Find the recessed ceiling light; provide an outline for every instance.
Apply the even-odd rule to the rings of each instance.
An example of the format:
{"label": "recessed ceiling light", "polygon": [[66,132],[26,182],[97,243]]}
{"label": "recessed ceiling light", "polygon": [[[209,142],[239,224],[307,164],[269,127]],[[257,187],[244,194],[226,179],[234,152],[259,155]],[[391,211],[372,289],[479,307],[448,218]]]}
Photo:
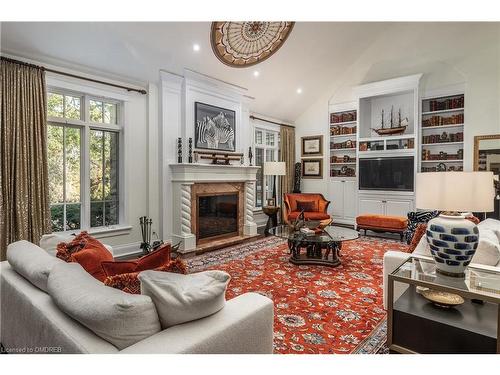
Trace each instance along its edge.
{"label": "recessed ceiling light", "polygon": [[296,94],[301,94],[302,92],[302,88],[297,88],[296,92],[298,93]]}
{"label": "recessed ceiling light", "polygon": [[260,74],[260,72],[258,71],[254,71],[253,73],[254,77],[258,77]]}
{"label": "recessed ceiling light", "polygon": [[198,44],[193,44],[193,51],[197,52],[200,51],[200,45]]}

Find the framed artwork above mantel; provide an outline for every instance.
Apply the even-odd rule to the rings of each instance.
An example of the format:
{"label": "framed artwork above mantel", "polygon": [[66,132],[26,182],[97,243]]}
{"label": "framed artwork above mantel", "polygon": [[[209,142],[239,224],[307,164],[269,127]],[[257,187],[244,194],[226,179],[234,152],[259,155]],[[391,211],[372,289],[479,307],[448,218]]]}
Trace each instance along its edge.
{"label": "framed artwork above mantel", "polygon": [[313,136],[301,137],[301,156],[304,157],[323,156],[323,135],[316,135],[318,136]]}
{"label": "framed artwork above mantel", "polygon": [[236,113],[235,111],[199,102],[195,102],[195,122],[194,126],[195,140],[195,149],[204,149],[218,151],[235,152],[236,148]]}

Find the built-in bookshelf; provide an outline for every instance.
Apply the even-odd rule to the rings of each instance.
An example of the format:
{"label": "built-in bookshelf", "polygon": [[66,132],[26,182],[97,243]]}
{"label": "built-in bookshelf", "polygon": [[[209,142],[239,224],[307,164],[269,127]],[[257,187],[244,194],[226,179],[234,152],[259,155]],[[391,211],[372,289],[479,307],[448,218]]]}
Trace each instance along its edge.
{"label": "built-in bookshelf", "polygon": [[355,177],[356,175],[357,127],[357,111],[354,109],[330,113],[329,129],[330,137],[330,177]]}
{"label": "built-in bookshelf", "polygon": [[427,97],[422,100],[421,107],[421,146],[420,171],[425,172],[448,171],[463,171],[464,129],[465,120],[464,117],[465,100],[463,92],[455,95]]}

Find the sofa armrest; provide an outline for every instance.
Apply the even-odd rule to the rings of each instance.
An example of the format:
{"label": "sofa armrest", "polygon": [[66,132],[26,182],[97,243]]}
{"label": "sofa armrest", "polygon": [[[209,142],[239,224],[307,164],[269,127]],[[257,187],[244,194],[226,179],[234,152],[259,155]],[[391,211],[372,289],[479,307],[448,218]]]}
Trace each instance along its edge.
{"label": "sofa armrest", "polygon": [[[412,256],[410,255],[412,254],[399,251],[391,251],[393,250],[385,252],[383,259],[383,300],[384,308],[387,309],[387,301],[388,279],[388,275],[394,271],[408,259]],[[394,288],[394,298],[397,299],[406,289],[402,283],[395,283]]]}
{"label": "sofa armrest", "polygon": [[204,354],[229,354],[236,353],[269,354],[273,352],[273,334],[274,308],[272,300],[256,293],[246,293],[226,302],[226,306],[218,312],[208,317],[171,327],[145,339],[121,351],[121,353],[137,353],[146,354],[151,353],[166,354],[181,353]]}

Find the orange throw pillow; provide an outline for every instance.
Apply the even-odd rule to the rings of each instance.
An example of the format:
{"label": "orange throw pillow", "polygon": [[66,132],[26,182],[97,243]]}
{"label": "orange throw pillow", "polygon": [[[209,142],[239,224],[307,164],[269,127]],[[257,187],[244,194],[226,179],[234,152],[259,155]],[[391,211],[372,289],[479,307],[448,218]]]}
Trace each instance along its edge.
{"label": "orange throw pillow", "polygon": [[166,264],[170,261],[171,248],[171,244],[166,244],[155,251],[136,260],[130,261],[105,261],[101,263],[102,268],[106,276],[110,276],[147,270],[154,269]]}
{"label": "orange throw pillow", "polygon": [[410,244],[407,251],[408,253],[412,253],[415,250],[419,243],[422,237],[426,232],[427,225],[426,223],[422,223],[417,226],[417,227],[414,233],[414,235]]}
{"label": "orange throw pillow", "polygon": [[70,258],[73,253],[79,251],[84,247],[87,242],[87,240],[90,236],[86,231],[82,231],[82,232],[75,236],[75,238],[70,242],[66,243],[62,242],[57,245],[57,250],[56,257],[60,258],[66,262],[70,262]]}
{"label": "orange throw pillow", "polygon": [[[104,284],[111,287],[122,290],[122,291],[133,294],[140,294],[140,281],[138,278],[139,271],[137,272],[118,274],[113,276],[109,276],[104,280]],[[178,273],[183,274],[187,274],[187,267],[185,263],[180,259],[175,259],[160,267],[154,269],[155,271],[168,272]]]}
{"label": "orange throw pillow", "polygon": [[113,259],[112,255],[104,246],[101,242],[91,237],[87,238],[85,246],[79,251],[72,253],[70,257],[70,262],[78,262],[86,271],[97,279],[103,282],[106,276],[101,266],[101,262],[105,261],[109,261]]}

